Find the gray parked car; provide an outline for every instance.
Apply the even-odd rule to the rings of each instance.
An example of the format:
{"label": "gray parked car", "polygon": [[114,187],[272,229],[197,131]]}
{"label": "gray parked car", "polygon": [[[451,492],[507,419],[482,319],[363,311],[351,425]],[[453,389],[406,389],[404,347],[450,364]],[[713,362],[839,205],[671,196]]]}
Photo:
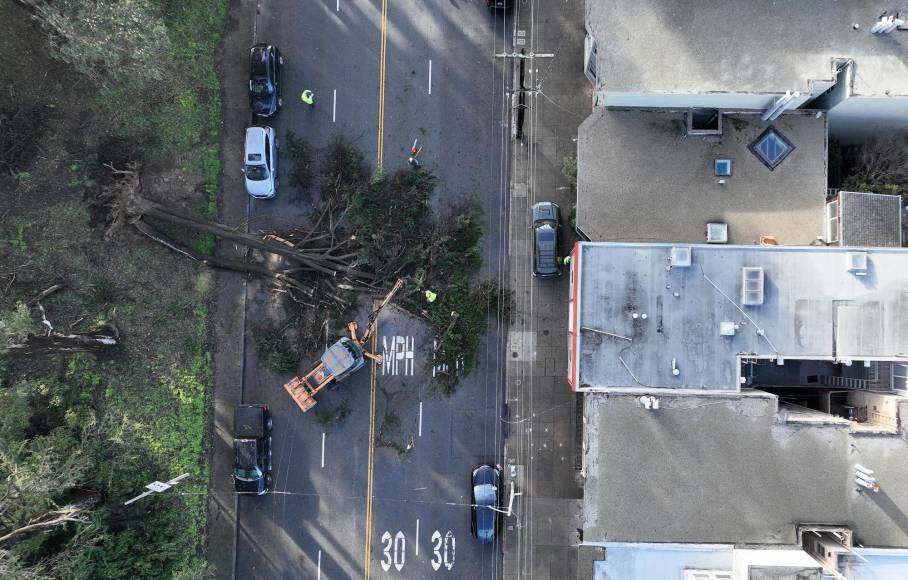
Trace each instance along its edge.
{"label": "gray parked car", "polygon": [[560,219],[560,209],[558,205],[552,202],[540,202],[532,206],[533,230],[534,243],[533,250],[533,275],[539,277],[559,277],[562,273],[562,265],[558,255],[561,228]]}

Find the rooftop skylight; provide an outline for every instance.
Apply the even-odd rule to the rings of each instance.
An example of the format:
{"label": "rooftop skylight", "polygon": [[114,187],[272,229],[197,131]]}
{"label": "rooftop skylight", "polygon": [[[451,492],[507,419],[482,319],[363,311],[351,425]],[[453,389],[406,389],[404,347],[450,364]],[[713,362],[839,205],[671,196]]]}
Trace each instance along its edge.
{"label": "rooftop skylight", "polygon": [[751,145],[752,152],[772,171],[790,154],[794,147],[781,133],[777,132],[774,128],[770,127],[759,136]]}

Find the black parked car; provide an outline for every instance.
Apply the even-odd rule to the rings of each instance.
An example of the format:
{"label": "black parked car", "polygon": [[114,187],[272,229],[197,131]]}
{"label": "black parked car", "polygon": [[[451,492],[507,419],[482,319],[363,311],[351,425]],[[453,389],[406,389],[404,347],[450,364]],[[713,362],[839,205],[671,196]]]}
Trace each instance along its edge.
{"label": "black parked car", "polygon": [[485,464],[473,469],[471,481],[471,532],[480,542],[488,544],[493,543],[496,538],[499,519],[500,499],[499,490],[501,477],[499,468],[493,465]]}
{"label": "black parked car", "polygon": [[557,253],[559,248],[560,228],[560,207],[553,202],[539,202],[532,207],[534,245],[533,252],[533,274],[538,277],[556,277],[562,275],[562,265]]}
{"label": "black parked car", "polygon": [[253,45],[250,52],[250,76],[249,87],[250,105],[254,114],[267,117],[273,115],[282,105],[281,80],[281,68],[283,60],[278,51],[274,46],[265,43]]}
{"label": "black parked car", "polygon": [[238,493],[263,495],[272,488],[272,440],[271,436],[272,422],[267,405],[243,405],[236,408],[234,418],[234,478],[235,488]]}
{"label": "black parked car", "polygon": [[511,0],[486,0],[487,6],[492,9],[506,9],[512,7],[513,1]]}

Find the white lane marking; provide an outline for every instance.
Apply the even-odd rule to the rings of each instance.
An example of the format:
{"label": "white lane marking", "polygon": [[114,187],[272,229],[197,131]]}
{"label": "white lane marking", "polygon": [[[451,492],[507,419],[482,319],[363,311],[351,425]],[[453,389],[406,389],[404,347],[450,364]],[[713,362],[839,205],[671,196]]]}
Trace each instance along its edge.
{"label": "white lane marking", "polygon": [[428,90],[428,94],[431,95],[432,91],[432,61],[430,58],[429,63],[429,69]]}
{"label": "white lane marking", "polygon": [[336,12],[339,12],[339,0],[337,0],[336,3]]}
{"label": "white lane marking", "polygon": [[336,88],[333,92],[333,105],[332,118],[332,122],[336,122]]}
{"label": "white lane marking", "polygon": [[415,555],[418,556],[419,552],[419,519],[416,519],[416,527],[415,548]]}
{"label": "white lane marking", "polygon": [[322,552],[320,549],[318,552],[318,580],[322,579],[321,578],[321,566]]}
{"label": "white lane marking", "polygon": [[326,435],[323,431],[321,447],[321,467],[324,468],[325,464],[325,445]]}
{"label": "white lane marking", "polygon": [[423,407],[423,402],[419,402],[419,413],[418,432],[418,436],[421,437],[422,433],[422,429]]}

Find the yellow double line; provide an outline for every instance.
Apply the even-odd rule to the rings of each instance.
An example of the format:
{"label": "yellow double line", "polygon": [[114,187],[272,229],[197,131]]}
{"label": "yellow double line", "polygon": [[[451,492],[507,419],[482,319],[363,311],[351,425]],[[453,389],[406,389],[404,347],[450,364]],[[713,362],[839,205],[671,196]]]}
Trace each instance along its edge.
{"label": "yellow double line", "polygon": [[[378,367],[377,362],[372,359],[370,383],[370,401],[368,455],[366,506],[365,544],[364,563],[364,580],[369,580],[371,572],[371,546],[373,515],[373,490],[374,468],[375,426],[376,398],[376,390]],[[378,320],[376,319],[374,332],[372,336],[371,348],[373,353],[377,352]]]}
{"label": "yellow double line", "polygon": [[[378,366],[374,359],[371,366],[369,426],[366,507],[365,539],[364,556],[364,579],[369,580],[371,573],[371,564],[373,517],[374,448],[375,440],[376,387]],[[381,169],[383,161],[384,121],[385,99],[385,79],[387,44],[387,24],[388,0],[382,0],[380,55],[379,97],[377,143],[377,167]],[[377,352],[378,320],[376,320],[371,345],[372,352]]]}
{"label": "yellow double line", "polygon": [[379,90],[378,128],[377,145],[377,164],[380,169],[383,162],[384,119],[385,105],[385,84],[387,28],[388,0],[382,0],[381,30],[380,49],[380,67]]}

